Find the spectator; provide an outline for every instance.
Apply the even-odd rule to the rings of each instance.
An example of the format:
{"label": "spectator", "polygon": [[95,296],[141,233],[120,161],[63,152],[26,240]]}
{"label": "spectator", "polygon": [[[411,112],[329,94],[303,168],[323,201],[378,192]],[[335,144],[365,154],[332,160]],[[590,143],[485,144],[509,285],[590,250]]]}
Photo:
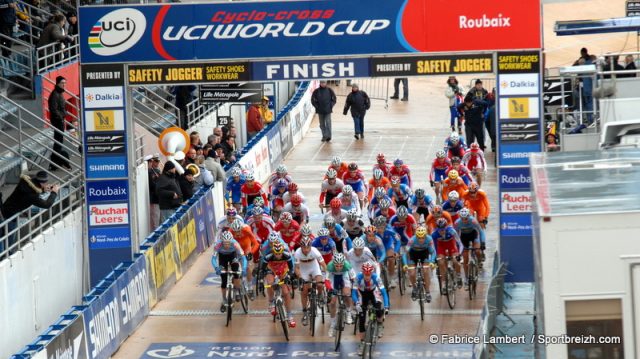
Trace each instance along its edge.
{"label": "spectator", "polygon": [[353,83],[351,86],[353,91],[347,96],[343,114],[346,115],[350,108],[354,124],[354,136],[356,140],[360,139],[364,139],[364,119],[366,112],[370,107],[370,100],[366,92],[360,91],[357,84]]}
{"label": "spectator", "polygon": [[[624,67],[619,64],[619,56],[606,56],[603,68],[603,71],[619,71],[624,70]],[[611,74],[606,74],[602,76],[604,77],[602,78],[611,78]],[[617,75],[618,78],[621,75]]]}
{"label": "spectator", "polygon": [[67,24],[65,30],[67,35],[72,36],[78,35],[78,28],[77,15],[75,11],[69,11],[66,16],[67,20]]}
{"label": "spectator", "polygon": [[210,186],[213,184],[214,180],[212,172],[207,169],[205,165],[205,158],[202,154],[196,157],[196,163],[198,167],[200,172],[199,176],[195,177],[194,184],[194,192],[197,192],[201,187],[206,186]]}
{"label": "spectator", "polygon": [[484,135],[484,119],[483,119],[485,108],[487,104],[485,100],[474,99],[472,95],[468,94],[465,98],[463,103],[459,106],[458,111],[464,116],[465,122],[465,129],[467,144],[470,144],[477,140],[480,147],[483,151],[485,150]]}
{"label": "spectator", "polygon": [[445,91],[445,96],[449,99],[450,117],[450,123],[451,131],[454,132],[456,127],[456,119],[458,126],[458,132],[461,133],[462,131],[462,118],[459,114],[457,108],[463,101],[462,92],[463,94],[464,90],[460,85],[459,87],[458,81],[455,76],[450,76],[447,81],[447,87]]}
{"label": "spectator", "polygon": [[0,0],[0,34],[1,34],[7,37],[0,37],[0,45],[3,58],[4,57],[9,57],[11,53],[13,31],[17,21],[17,15],[18,7],[15,0]]}
{"label": "spectator", "polygon": [[223,144],[216,144],[213,149],[215,157],[222,166],[225,166],[235,161],[235,157],[232,162],[231,158],[226,157]]}
{"label": "spectator", "polygon": [[273,118],[274,116],[272,111],[270,110],[269,105],[270,102],[269,97],[265,96],[262,98],[262,102],[260,106],[260,114],[264,124],[267,125],[273,122]]}
{"label": "spectator", "polygon": [[196,173],[194,169],[190,167],[185,169],[185,171],[182,175],[178,177],[178,181],[184,202],[185,201],[189,200],[193,195],[195,191],[195,179],[194,177]]}
{"label": "spectator", "polygon": [[187,105],[194,100],[194,92],[196,89],[196,87],[192,85],[185,85],[183,86],[174,86],[172,93],[175,97],[175,105],[179,110],[179,116],[177,126],[178,126],[185,130],[190,126],[188,126],[187,111]]}
{"label": "spectator", "polygon": [[177,181],[176,170],[174,163],[170,161],[167,161],[164,166],[162,173],[156,183],[156,191],[159,200],[160,216],[160,224],[170,217],[181,204],[183,201],[183,197],[180,186]]}
{"label": "spectator", "polygon": [[[633,57],[633,55],[626,55],[624,61],[625,63],[624,70],[632,71],[630,70],[636,70],[636,66]],[[630,73],[626,74],[622,74],[617,77],[636,77],[636,73]]]}
{"label": "spectator", "polygon": [[236,152],[235,140],[235,136],[228,136],[226,140],[226,141],[221,144],[225,159],[231,162],[235,162],[236,160],[235,154]]}
{"label": "spectator", "polygon": [[402,83],[403,87],[403,96],[401,100],[402,101],[408,101],[408,79],[407,77],[404,77],[400,78],[395,78],[394,81],[394,92],[393,96],[390,97],[390,99],[398,99],[399,97],[399,84]]}
{"label": "spectator", "polygon": [[[66,35],[64,28],[65,27],[66,19],[64,15],[58,13],[54,15],[50,22],[46,26],[43,31],[37,44],[39,63],[40,68],[48,67],[59,61],[61,57],[51,56],[57,51],[64,47],[64,44],[72,42],[73,40],[70,36]],[[55,43],[60,43],[62,47],[58,48],[47,47],[43,50],[42,47]]]}
{"label": "spectator", "polygon": [[490,137],[491,141],[491,151],[496,153],[496,136],[497,126],[495,109],[496,95],[496,90],[494,86],[491,93],[487,97],[488,104],[489,108],[486,120],[486,127]]}
{"label": "spectator", "polygon": [[477,100],[484,101],[486,98],[488,94],[487,90],[483,88],[483,84],[481,80],[480,79],[476,79],[474,86],[467,94],[465,97],[471,96],[473,100]]}
{"label": "spectator", "polygon": [[197,155],[197,150],[194,148],[190,148],[187,152],[185,157],[181,164],[183,167],[183,168],[190,164],[195,164],[195,162]]}
{"label": "spectator", "polygon": [[319,118],[319,123],[322,134],[322,142],[330,142],[332,134],[331,127],[331,116],[332,110],[337,101],[336,95],[332,89],[328,87],[326,80],[321,80],[319,88],[315,89],[312,95],[311,101]]}
{"label": "spectator", "polygon": [[49,167],[49,171],[56,171],[59,167],[63,167],[68,170],[72,170],[68,160],[69,155],[63,148],[66,112],[66,102],[63,94],[66,84],[66,79],[59,75],[56,79],[56,84],[54,90],[49,94],[48,103],[51,124],[54,128],[54,141],[53,148],[50,159],[51,163]]}
{"label": "spectator", "polygon": [[189,134],[190,139],[190,147],[192,148],[196,148],[196,150],[198,146],[202,147],[203,144],[197,131],[194,131]]}
{"label": "spectator", "polygon": [[[214,135],[216,134],[212,134],[207,137],[207,144],[206,142],[205,147],[208,145],[212,147],[216,144],[219,143],[220,143],[220,136]],[[206,157],[206,154],[205,155]]]}
{"label": "spectator", "polygon": [[[48,185],[48,174],[44,171],[39,171],[33,179],[26,175],[22,175],[18,184],[12,193],[2,205],[0,211],[3,221],[9,219],[13,216],[32,206],[36,206],[42,208],[50,208],[56,200],[59,189],[58,184],[52,185]],[[17,227],[18,219],[14,218],[8,225],[9,234]],[[9,235],[9,246],[13,245],[16,241],[17,237],[15,233]],[[3,242],[0,242],[0,251],[3,251]],[[0,229],[0,236],[5,234]],[[45,193],[49,196],[44,198]]]}
{"label": "spectator", "polygon": [[[210,155],[206,159],[204,163],[205,168],[210,171],[215,182],[222,181],[224,182],[226,180],[226,176],[223,167],[223,163],[221,163],[220,159],[217,155],[216,151],[211,151]],[[222,152],[221,145],[215,145],[219,147],[213,147]]]}
{"label": "spectator", "polygon": [[220,140],[218,140],[218,144],[221,140],[223,135],[223,132],[222,127],[215,127],[213,130],[213,135],[220,138]]}
{"label": "spectator", "polygon": [[264,126],[260,112],[260,108],[261,104],[259,103],[253,103],[249,108],[246,115],[247,121],[247,138],[248,140],[255,136],[259,132],[264,128]]}
{"label": "spectator", "polygon": [[587,48],[581,48],[580,52],[580,56],[573,64],[573,66],[576,66],[581,65],[580,62],[581,59],[585,61],[585,62],[591,59],[592,55],[589,54]]}
{"label": "spectator", "polygon": [[159,167],[160,161],[159,153],[158,155],[157,153],[149,156],[148,161],[148,177],[149,185],[150,207],[150,229],[153,231],[159,226],[160,222],[160,216],[159,199],[156,190],[157,186],[157,182],[161,174],[161,171]]}

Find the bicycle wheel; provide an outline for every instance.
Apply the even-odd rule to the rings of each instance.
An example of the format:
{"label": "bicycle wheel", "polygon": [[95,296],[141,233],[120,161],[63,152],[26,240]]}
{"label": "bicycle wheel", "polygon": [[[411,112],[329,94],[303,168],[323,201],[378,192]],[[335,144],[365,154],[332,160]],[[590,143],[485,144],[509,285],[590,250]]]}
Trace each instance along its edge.
{"label": "bicycle wheel", "polygon": [[325,322],[325,305],[327,304],[322,304],[327,302],[326,299],[322,298],[324,299],[318,302],[320,309],[321,323],[324,324]]}
{"label": "bicycle wheel", "polygon": [[247,291],[244,285],[244,283],[241,289],[241,302],[243,310],[245,314],[248,314],[249,297],[247,293]]}
{"label": "bicycle wheel", "polygon": [[336,324],[334,336],[335,351],[338,351],[340,346],[341,338],[342,331],[344,330],[344,309],[341,307],[339,307],[337,315],[337,319]]}
{"label": "bicycle wheel", "polygon": [[286,315],[282,302],[281,302],[276,305],[277,310],[277,316],[279,317],[283,330],[285,337],[286,340],[289,341],[288,324]]}
{"label": "bicycle wheel", "polygon": [[440,293],[440,295],[445,295],[446,293],[446,289],[447,288],[443,287],[442,279],[440,275],[440,271],[438,266],[436,269],[436,276],[438,280],[438,285]]}
{"label": "bicycle wheel", "polygon": [[[227,306],[226,311],[226,327],[228,327],[232,317],[232,305],[234,298],[233,299],[233,294],[234,290],[232,286],[227,288],[226,299],[227,303],[225,305]],[[231,280],[231,278],[228,279]]]}
{"label": "bicycle wheel", "polygon": [[363,348],[363,358],[369,358],[369,359],[373,358],[373,348],[375,344],[375,340],[377,336],[377,321],[373,320],[367,324],[367,328],[365,334],[365,342]]}
{"label": "bicycle wheel", "polygon": [[469,299],[472,300],[476,297],[476,288],[477,274],[478,270],[475,261],[471,261],[469,264],[468,286],[469,286],[468,290],[469,294]]}
{"label": "bicycle wheel", "polygon": [[454,271],[448,268],[447,273],[445,280],[445,284],[447,297],[447,301],[450,308],[450,309],[454,309],[456,301],[456,293],[455,295],[456,287]]}
{"label": "bicycle wheel", "polygon": [[316,290],[313,287],[310,291],[309,298],[309,305],[308,309],[309,323],[311,336],[314,336],[315,330],[315,322],[317,311],[317,303],[316,294],[312,291]]}
{"label": "bicycle wheel", "polygon": [[387,266],[385,265],[383,266],[382,267],[381,271],[383,283],[388,292],[390,290],[389,286],[389,282]]}
{"label": "bicycle wheel", "polygon": [[358,334],[357,333],[358,328],[359,314],[356,314],[353,325],[354,325],[353,332],[354,335]]}
{"label": "bicycle wheel", "polygon": [[424,309],[425,293],[424,288],[422,282],[416,283],[417,287],[418,285],[418,304],[419,302],[421,320],[424,321]]}
{"label": "bicycle wheel", "polygon": [[398,261],[397,265],[398,271],[397,269],[398,277],[398,285],[399,291],[401,296],[403,296],[406,291],[406,283],[404,273],[404,271],[402,267],[402,260]]}

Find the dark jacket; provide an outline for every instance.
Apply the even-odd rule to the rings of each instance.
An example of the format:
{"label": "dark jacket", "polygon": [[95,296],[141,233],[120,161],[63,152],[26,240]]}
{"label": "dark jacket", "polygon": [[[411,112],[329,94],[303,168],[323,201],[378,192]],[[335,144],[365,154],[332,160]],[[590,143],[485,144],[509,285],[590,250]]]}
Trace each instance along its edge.
{"label": "dark jacket", "polygon": [[148,173],[149,187],[150,203],[153,204],[159,204],[159,199],[156,191],[157,187],[157,183],[158,179],[161,174],[159,170],[159,169],[148,168]]}
{"label": "dark jacket", "polygon": [[37,43],[37,47],[41,47],[47,45],[58,42],[69,41],[72,39],[68,36],[64,35],[62,27],[57,23],[52,22],[47,25],[43,31]]}
{"label": "dark jacket", "polygon": [[[636,70],[636,66],[634,62],[631,62],[625,66],[624,69],[625,70]],[[630,73],[628,74],[621,74],[617,76],[619,77],[636,77],[637,74],[635,73]]]}
{"label": "dark jacket", "polygon": [[[168,176],[165,172],[158,179],[156,183],[156,193],[158,196],[159,202],[159,206],[161,210],[166,209],[174,209],[179,207],[183,201],[183,196],[180,187],[176,178]],[[174,194],[178,194],[178,198],[174,198]]]}
{"label": "dark jacket", "polygon": [[192,85],[186,85],[182,86],[175,86],[173,90],[173,94],[175,97],[175,103],[176,107],[182,109],[186,108],[187,104],[194,100],[194,95],[193,93],[196,89],[196,87]]}
{"label": "dark jacket", "polygon": [[332,113],[332,110],[337,101],[336,96],[334,92],[331,88],[327,87],[323,88],[319,86],[312,94],[311,101],[313,106],[318,114],[328,114]]}
{"label": "dark jacket", "polygon": [[484,100],[488,96],[488,92],[487,90],[483,88],[481,90],[477,90],[474,86],[469,91],[465,97],[469,97],[470,96],[475,100]]}
{"label": "dark jacket", "polygon": [[352,92],[347,96],[343,114],[346,115],[350,107],[351,110],[351,115],[354,117],[360,117],[364,116],[366,112],[370,107],[370,99],[366,93],[366,92],[360,90],[356,92]]}
{"label": "dark jacket", "polygon": [[4,218],[7,219],[16,214],[34,205],[41,208],[51,208],[57,197],[57,193],[51,192],[49,196],[46,200],[41,199],[40,196],[44,191],[29,177],[25,175],[22,175],[20,180],[13,192],[2,205],[1,211]]}
{"label": "dark jacket", "polygon": [[56,86],[54,90],[50,93],[48,101],[48,105],[50,114],[50,120],[52,125],[56,128],[60,130],[64,131],[64,120],[66,116],[66,104],[65,99],[63,94],[64,90],[57,86]]}
{"label": "dark jacket", "polygon": [[234,156],[236,152],[235,147],[230,145],[225,141],[224,143],[221,143],[223,150],[225,158],[225,160],[230,161],[232,156]]}
{"label": "dark jacket", "polygon": [[0,0],[0,25],[15,25],[17,20],[16,11],[14,8],[9,6],[9,4],[17,3],[15,0]]}
{"label": "dark jacket", "polygon": [[186,201],[190,199],[193,196],[194,192],[194,186],[195,182],[189,182],[184,175],[178,176],[178,180],[183,197],[183,200]]}
{"label": "dark jacket", "polygon": [[458,111],[464,115],[465,123],[467,125],[475,127],[482,127],[484,123],[484,113],[486,106],[489,104],[485,101],[474,100],[469,108],[468,106],[467,108],[466,103],[459,104]]}

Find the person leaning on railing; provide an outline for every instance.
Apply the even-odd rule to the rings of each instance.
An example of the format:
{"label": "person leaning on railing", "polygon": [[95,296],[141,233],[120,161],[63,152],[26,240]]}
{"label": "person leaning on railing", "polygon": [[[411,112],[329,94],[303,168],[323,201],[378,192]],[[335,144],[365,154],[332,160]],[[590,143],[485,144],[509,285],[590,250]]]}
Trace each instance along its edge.
{"label": "person leaning on railing", "polygon": [[[36,206],[42,208],[50,208],[56,200],[59,188],[57,184],[51,186],[48,182],[48,174],[44,171],[39,171],[33,179],[26,175],[22,175],[18,184],[12,193],[2,205],[1,209],[2,221],[8,220],[15,215],[32,206]],[[17,218],[14,218],[8,225],[9,233],[17,227]],[[10,233],[9,242],[9,246],[15,243],[17,235]],[[0,235],[4,236],[4,226],[0,231]],[[3,242],[0,242],[0,252],[3,248]]]}
{"label": "person leaning on railing", "polygon": [[162,174],[158,179],[156,183],[156,190],[159,200],[160,213],[161,213],[160,223],[161,223],[168,219],[183,202],[183,195],[179,184],[177,178],[178,177],[174,163],[168,160],[164,165]]}
{"label": "person leaning on railing", "polygon": [[[50,56],[61,49],[64,45],[73,42],[73,38],[65,33],[66,16],[60,14],[54,14],[44,29],[37,44],[39,63],[39,67],[43,68],[59,61],[61,54],[52,57]],[[59,42],[61,44],[60,48],[54,47],[56,48],[47,47],[45,46]],[[46,49],[41,49],[42,47],[46,47]]]}

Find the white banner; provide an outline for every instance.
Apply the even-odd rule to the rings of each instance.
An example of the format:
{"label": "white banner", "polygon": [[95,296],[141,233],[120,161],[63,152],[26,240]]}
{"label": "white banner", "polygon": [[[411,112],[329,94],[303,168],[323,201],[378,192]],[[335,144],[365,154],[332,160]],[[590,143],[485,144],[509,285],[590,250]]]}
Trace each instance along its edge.
{"label": "white banner", "polygon": [[524,192],[502,192],[501,197],[501,213],[530,213],[532,210],[532,206],[531,191],[526,191]]}

